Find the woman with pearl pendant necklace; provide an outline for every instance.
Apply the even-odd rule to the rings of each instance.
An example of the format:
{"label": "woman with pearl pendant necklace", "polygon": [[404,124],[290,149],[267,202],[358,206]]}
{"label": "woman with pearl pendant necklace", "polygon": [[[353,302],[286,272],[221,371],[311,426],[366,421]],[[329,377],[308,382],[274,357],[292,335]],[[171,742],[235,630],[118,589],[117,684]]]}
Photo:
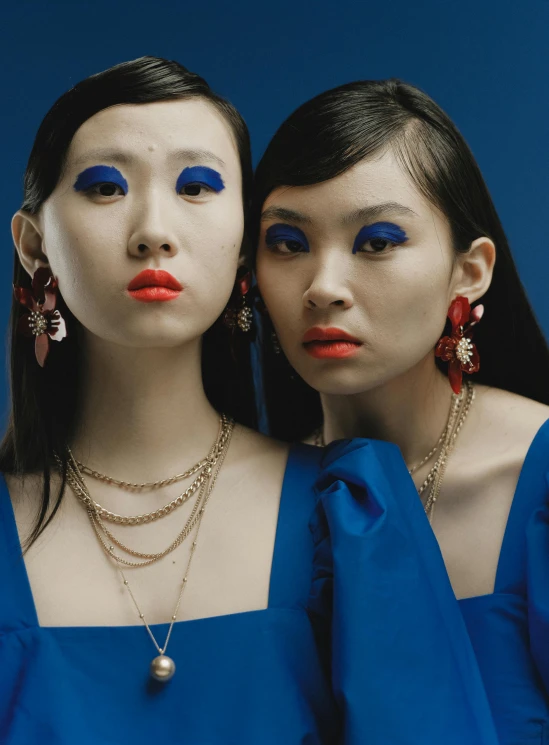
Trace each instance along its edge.
{"label": "woman with pearl pendant necklace", "polygon": [[[473,651],[460,616],[445,612],[450,585],[441,581],[434,538],[430,538],[404,463],[395,446],[372,442],[344,443],[326,450],[272,441],[253,431],[253,393],[248,357],[250,285],[238,265],[246,255],[251,174],[248,134],[241,116],[199,77],[174,62],[148,57],[121,64],[80,82],[56,102],[40,126],[26,172],[23,206],[14,217],[15,266],[11,337],[11,418],[0,453],[5,482],[0,490],[0,740],[3,745],[180,742],[215,745],[361,744],[494,745],[495,737]],[[382,568],[373,559],[382,548],[392,557]]]}

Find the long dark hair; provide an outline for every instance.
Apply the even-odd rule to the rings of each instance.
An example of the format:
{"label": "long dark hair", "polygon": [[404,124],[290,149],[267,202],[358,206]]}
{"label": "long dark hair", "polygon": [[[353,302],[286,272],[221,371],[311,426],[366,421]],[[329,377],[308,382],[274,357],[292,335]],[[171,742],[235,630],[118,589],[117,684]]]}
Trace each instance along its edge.
{"label": "long dark hair", "polygon": [[[487,311],[474,336],[482,357],[481,369],[475,378],[480,382],[516,393],[549,404],[549,351],[518,275],[504,231],[478,166],[464,139],[450,119],[431,98],[418,88],[395,79],[382,81],[360,81],[341,86],[323,93],[301,106],[281,125],[268,146],[256,170],[253,209],[254,237],[258,237],[261,208],[268,196],[276,187],[311,185],[334,178],[365,158],[391,148],[422,194],[446,216],[450,225],[454,248],[458,252],[467,252],[472,241],[481,236],[490,237],[496,245],[497,257],[492,283],[483,300]],[[321,422],[322,415],[319,395],[291,370],[283,355],[275,355],[268,339],[271,328],[267,319],[263,357],[265,399],[271,435],[287,440],[300,439],[310,434]]]}
{"label": "long dark hair", "polygon": [[[82,375],[81,364],[81,326],[60,298],[58,306],[67,322],[69,336],[53,349],[43,370],[37,364],[31,342],[17,334],[17,324],[23,310],[17,301],[12,302],[10,335],[11,371],[11,411],[8,427],[0,448],[0,471],[14,474],[42,473],[43,477],[43,493],[37,519],[26,545],[31,545],[54,517],[63,497],[66,474],[65,449],[77,426]],[[140,104],[195,97],[206,100],[217,109],[229,125],[238,149],[242,172],[244,212],[247,220],[251,195],[252,170],[249,134],[244,120],[232,105],[212,91],[205,80],[176,62],[153,57],[143,57],[137,60],[125,62],[83,80],[59,98],[44,118],[37,133],[25,174],[23,210],[36,215],[55,188],[61,176],[68,149],[75,133],[84,122],[100,111],[117,104]],[[231,346],[228,332],[219,321],[203,335],[202,366],[205,392],[214,407],[249,425],[255,425],[255,408],[248,346],[244,341],[236,352]],[[55,452],[63,461],[62,484],[52,507],[51,476]],[[30,280],[15,251],[14,264],[14,284],[30,288]],[[249,231],[246,224],[245,239]]]}

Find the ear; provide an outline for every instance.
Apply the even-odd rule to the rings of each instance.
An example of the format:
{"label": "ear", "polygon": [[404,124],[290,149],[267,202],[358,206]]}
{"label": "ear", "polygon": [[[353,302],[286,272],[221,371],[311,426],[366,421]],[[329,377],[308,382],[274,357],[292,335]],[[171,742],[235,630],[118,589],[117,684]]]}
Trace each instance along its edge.
{"label": "ear", "polygon": [[39,219],[37,215],[33,215],[20,209],[14,216],[12,220],[12,234],[16,249],[21,263],[23,267],[31,277],[39,267],[45,266],[49,266],[48,259],[43,247],[43,237]]}
{"label": "ear", "polygon": [[496,249],[492,240],[486,237],[481,237],[472,242],[468,251],[457,255],[450,288],[451,295],[450,302],[457,296],[466,296],[471,304],[483,296],[487,291],[491,284],[496,257]]}

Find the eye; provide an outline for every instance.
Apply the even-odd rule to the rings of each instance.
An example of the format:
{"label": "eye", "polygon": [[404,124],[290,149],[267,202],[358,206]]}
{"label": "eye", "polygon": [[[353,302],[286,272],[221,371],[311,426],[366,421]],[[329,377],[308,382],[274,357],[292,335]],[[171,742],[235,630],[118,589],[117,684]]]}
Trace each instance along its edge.
{"label": "eye", "polygon": [[125,196],[128,192],[128,183],[120,171],[115,167],[103,165],[98,165],[87,168],[79,174],[74,185],[74,190],[91,197],[101,197],[110,198],[120,196]]}
{"label": "eye", "polygon": [[382,238],[374,238],[364,243],[356,248],[356,252],[360,252],[378,254],[385,252],[395,247],[397,244],[386,239]]}
{"label": "eye", "polygon": [[309,246],[307,238],[303,231],[295,226],[283,224],[276,224],[268,227],[265,236],[265,241],[267,249],[274,254],[289,256],[309,252]]}
{"label": "eye", "polygon": [[185,184],[180,190],[178,194],[195,197],[198,196],[202,196],[212,191],[211,187],[205,184],[197,182]]}
{"label": "eye", "polygon": [[353,247],[353,254],[360,252],[371,255],[385,255],[389,253],[397,247],[407,242],[408,238],[404,230],[394,223],[384,222],[378,222],[371,225],[364,226],[357,235]]}
{"label": "eye", "polygon": [[295,254],[301,252],[308,252],[308,249],[298,241],[294,240],[284,240],[276,243],[270,242],[267,243],[267,249],[276,253],[289,255],[290,254]]}
{"label": "eye", "polygon": [[120,196],[124,196],[126,194],[120,185],[110,182],[102,182],[94,185],[87,190],[88,195],[89,194],[106,197]]}
{"label": "eye", "polygon": [[189,197],[202,197],[212,194],[217,194],[224,190],[225,186],[220,173],[213,169],[205,166],[194,166],[183,169],[177,180],[176,187],[176,191],[178,195]]}

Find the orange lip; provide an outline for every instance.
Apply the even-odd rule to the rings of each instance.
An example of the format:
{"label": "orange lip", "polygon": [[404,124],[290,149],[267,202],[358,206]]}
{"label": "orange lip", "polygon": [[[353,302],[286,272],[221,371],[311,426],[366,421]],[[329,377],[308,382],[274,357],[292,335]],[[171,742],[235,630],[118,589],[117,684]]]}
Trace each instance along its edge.
{"label": "orange lip", "polygon": [[313,327],[307,331],[304,335],[302,343],[305,344],[312,342],[339,341],[345,341],[357,344],[361,344],[360,340],[357,339],[341,329],[334,327],[329,327],[325,328],[321,327]]}
{"label": "orange lip", "polygon": [[168,272],[161,270],[156,270],[148,269],[139,273],[129,284],[127,289],[130,296],[135,299],[142,302],[162,302],[172,300],[178,297],[183,288],[179,281]]}
{"label": "orange lip", "polygon": [[362,345],[360,341],[343,330],[333,327],[328,328],[314,327],[305,332],[302,342],[306,352],[315,359],[341,359],[352,356],[357,353]]}

